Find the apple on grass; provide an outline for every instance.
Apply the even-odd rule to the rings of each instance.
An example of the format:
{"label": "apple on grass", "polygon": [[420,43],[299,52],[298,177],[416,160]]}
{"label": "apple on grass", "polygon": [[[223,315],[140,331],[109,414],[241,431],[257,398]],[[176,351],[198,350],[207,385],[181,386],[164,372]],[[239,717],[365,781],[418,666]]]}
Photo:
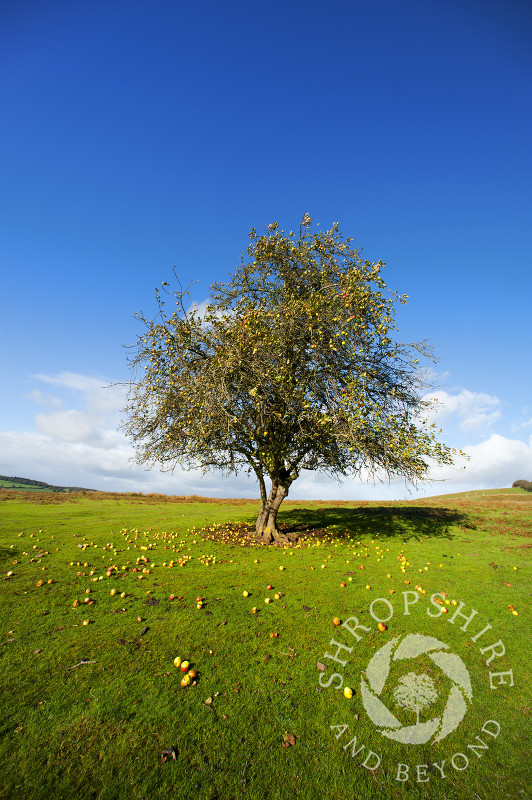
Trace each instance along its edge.
{"label": "apple on grass", "polygon": [[346,686],[344,689],[344,695],[347,699],[351,699],[353,695],[353,690],[349,687]]}
{"label": "apple on grass", "polygon": [[249,592],[246,590],[243,591],[243,596],[246,597],[250,596],[249,595]]}
{"label": "apple on grass", "polygon": [[337,617],[335,617],[332,619],[333,625],[337,626],[341,624],[341,620]]}
{"label": "apple on grass", "polygon": [[180,666],[182,672],[186,673],[188,671],[189,665],[189,661],[185,661],[187,660],[183,661],[182,662]]}
{"label": "apple on grass", "polygon": [[181,683],[180,681],[182,687],[186,687],[190,685],[191,681],[191,679],[189,675],[187,674],[181,679]]}
{"label": "apple on grass", "polygon": [[173,664],[174,662],[175,667],[179,668],[180,667],[182,662],[181,657],[180,658],[179,656],[175,658]]}

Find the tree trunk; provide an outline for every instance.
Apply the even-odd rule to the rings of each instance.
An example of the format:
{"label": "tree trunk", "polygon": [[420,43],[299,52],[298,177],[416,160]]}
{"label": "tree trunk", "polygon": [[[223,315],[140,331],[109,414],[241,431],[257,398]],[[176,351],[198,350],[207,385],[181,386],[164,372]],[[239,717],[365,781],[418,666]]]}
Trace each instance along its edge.
{"label": "tree trunk", "polygon": [[263,503],[256,522],[256,534],[260,541],[267,543],[275,542],[284,544],[290,541],[289,537],[282,534],[277,528],[276,522],[278,510],[284,498],[288,495],[289,485],[282,484],[277,480],[273,480],[270,493],[265,504]]}

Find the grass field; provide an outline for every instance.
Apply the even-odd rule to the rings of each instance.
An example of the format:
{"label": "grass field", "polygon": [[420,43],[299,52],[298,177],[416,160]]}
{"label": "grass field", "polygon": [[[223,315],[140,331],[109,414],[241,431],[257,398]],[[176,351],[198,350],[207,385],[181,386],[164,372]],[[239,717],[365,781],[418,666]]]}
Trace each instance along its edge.
{"label": "grass field", "polygon": [[[101,800],[206,799],[357,798],[530,799],[532,780],[529,743],[532,649],[529,630],[532,530],[532,494],[516,488],[399,503],[285,502],[279,521],[300,535],[297,546],[286,548],[253,545],[247,530],[258,510],[255,502],[133,495],[28,493],[0,490],[0,798]],[[390,722],[375,721],[385,707],[402,728],[446,718],[448,733],[416,744],[399,742],[380,733]],[[395,689],[410,674],[426,675],[437,698],[418,695],[402,706]],[[437,639],[430,652],[417,647],[401,660],[397,643],[420,642],[419,636]],[[178,655],[198,672],[192,686],[181,688],[182,671],[173,664]],[[382,702],[377,711],[367,692],[368,683]],[[377,664],[386,681],[371,682]],[[344,686],[353,688],[353,698],[344,697]]]}
{"label": "grass field", "polygon": [[9,489],[35,492],[36,491],[41,493],[45,492],[49,492],[54,491],[50,488],[46,488],[35,486],[29,486],[20,482],[16,480],[8,480],[0,478],[0,489]]}

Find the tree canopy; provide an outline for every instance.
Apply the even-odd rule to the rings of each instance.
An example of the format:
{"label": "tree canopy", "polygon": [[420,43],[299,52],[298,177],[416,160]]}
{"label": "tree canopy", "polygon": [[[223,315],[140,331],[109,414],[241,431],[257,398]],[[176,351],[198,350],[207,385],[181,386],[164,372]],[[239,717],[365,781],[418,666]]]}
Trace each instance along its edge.
{"label": "tree canopy", "polygon": [[415,483],[426,478],[431,464],[452,464],[455,452],[437,440],[438,429],[426,419],[432,404],[422,397],[430,387],[419,358],[433,358],[426,343],[404,344],[396,340],[395,308],[408,299],[386,289],[382,276],[383,262],[371,263],[340,233],[338,222],[325,232],[314,227],[306,214],[297,232],[284,233],[275,222],[267,226],[263,235],[252,229],[248,247],[227,283],[214,283],[205,310],[190,304],[190,291],[179,284],[156,291],[160,314],[153,320],[137,314],[145,326],[129,361],[133,370],[124,428],[136,446],[137,461],[171,470],[180,465],[186,468],[216,469],[229,474],[246,468],[255,472],[260,488],[261,508],[255,529],[263,541],[284,541],[276,526],[277,510],[302,470],[315,470],[337,477],[353,474],[399,476]]}

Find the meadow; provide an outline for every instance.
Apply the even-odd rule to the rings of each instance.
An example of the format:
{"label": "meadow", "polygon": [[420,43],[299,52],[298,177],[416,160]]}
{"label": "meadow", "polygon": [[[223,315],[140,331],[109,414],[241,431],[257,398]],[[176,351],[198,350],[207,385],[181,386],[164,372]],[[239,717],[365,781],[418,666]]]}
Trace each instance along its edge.
{"label": "meadow", "polygon": [[[0,490],[0,798],[101,800],[250,799],[256,800],[406,798],[531,800],[532,772],[527,746],[531,706],[531,647],[528,623],[531,590],[532,494],[521,489],[505,489],[400,502],[284,502],[279,517],[282,527],[299,535],[295,546],[257,546],[249,534],[259,506],[253,501],[148,495],[38,493]],[[414,725],[421,707],[424,720],[447,718],[451,695],[463,705],[463,719],[450,719],[447,734],[417,744],[389,738],[374,720],[367,689],[373,667],[389,654],[385,686],[372,689],[404,728]],[[393,681],[417,669],[429,677],[438,699],[401,707]],[[401,663],[396,642],[421,642],[436,641],[429,652],[420,647]],[[180,686],[185,673],[173,663],[178,656],[197,672],[188,687]],[[447,647],[454,667],[441,669]]]}

